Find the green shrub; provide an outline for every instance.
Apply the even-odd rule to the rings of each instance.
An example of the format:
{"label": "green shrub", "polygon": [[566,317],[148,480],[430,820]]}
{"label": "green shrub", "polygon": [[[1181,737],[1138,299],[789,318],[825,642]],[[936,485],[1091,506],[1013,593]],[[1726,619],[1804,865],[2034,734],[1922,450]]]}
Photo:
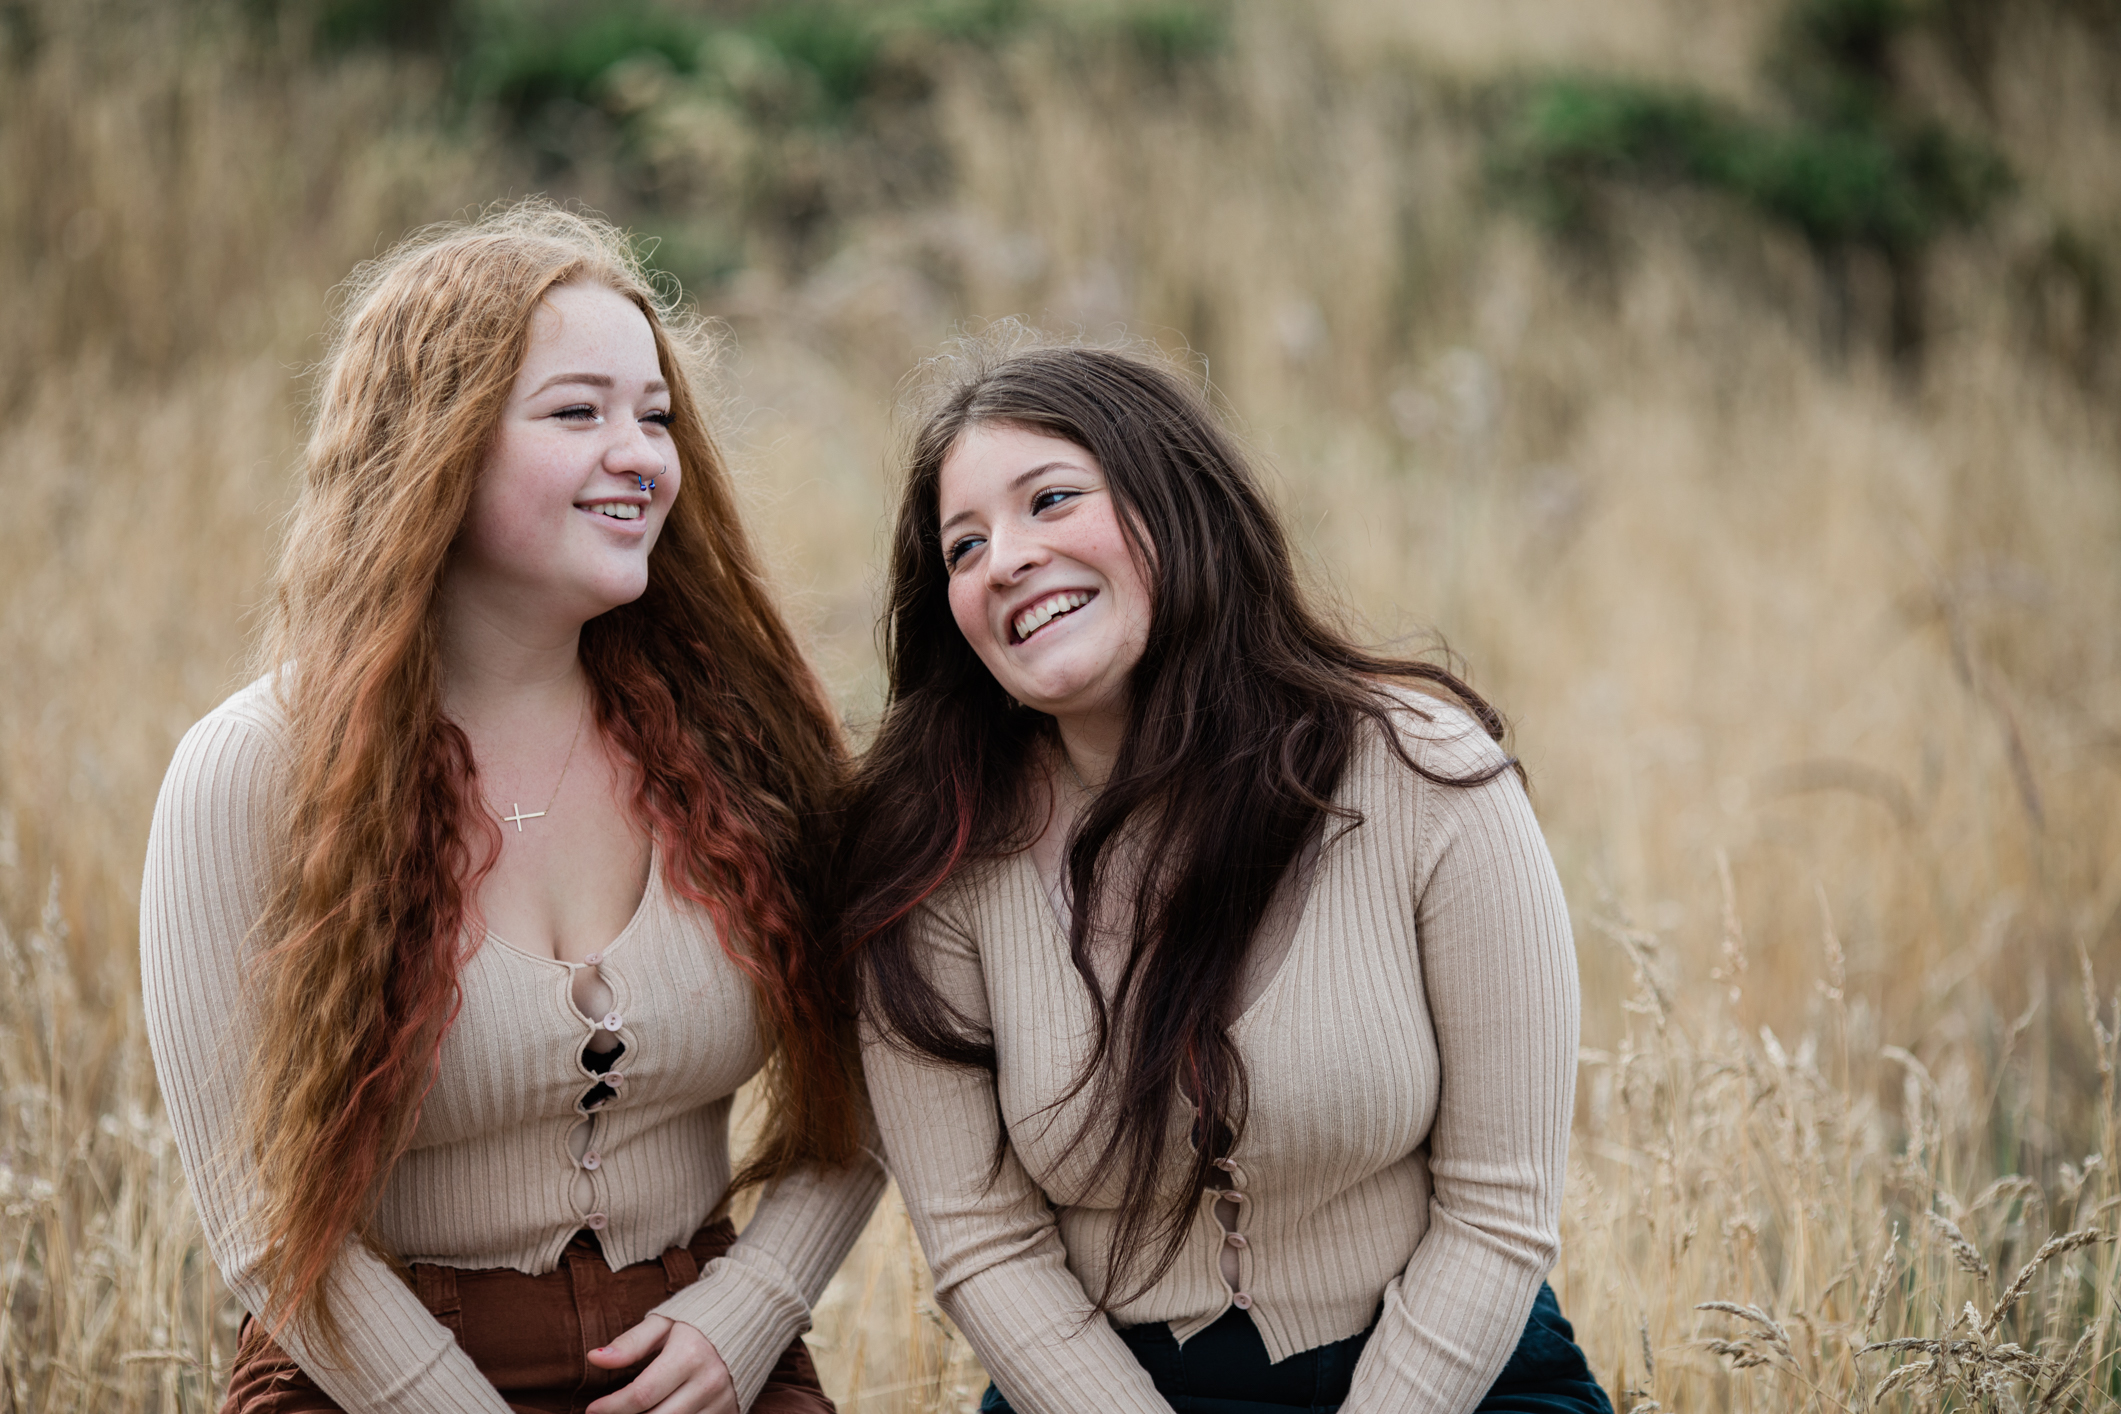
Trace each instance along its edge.
{"label": "green shrub", "polygon": [[[331,53],[375,44],[397,49],[435,52],[455,47],[466,32],[469,23],[462,0],[326,0],[316,9],[316,38],[320,48]],[[275,0],[263,8],[280,9]]]}
{"label": "green shrub", "polygon": [[[539,7],[493,8],[474,27],[458,64],[459,90],[472,101],[495,101],[519,123],[555,99],[597,105],[604,77],[619,62],[651,54],[666,60],[675,72],[749,100],[745,77],[714,62],[714,54],[744,56],[746,73],[759,64],[797,81],[771,105],[773,119],[830,123],[843,120],[875,90],[886,42],[894,34],[913,32],[947,39],[994,40],[1021,20],[1023,0],[946,0],[917,4],[816,0],[758,5],[740,11],[703,13],[649,0],[615,5],[594,0],[568,0]],[[358,0],[373,5],[393,0]]]}
{"label": "green shrub", "polygon": [[931,0],[919,8],[916,18],[919,27],[941,39],[991,44],[1001,41],[1024,27],[1032,18],[1030,0]]}
{"label": "green shrub", "polygon": [[814,76],[821,106],[819,116],[836,117],[846,114],[868,94],[877,66],[885,22],[890,18],[878,8],[829,3],[766,5],[743,28],[748,35],[788,63]]}
{"label": "green shrub", "polygon": [[1865,247],[1896,257],[1910,256],[1945,232],[1975,223],[2011,185],[2008,168],[1990,148],[1909,110],[1894,92],[1890,46],[1915,17],[1902,0],[1801,0],[1786,16],[1767,68],[1788,105],[1785,117],[1756,115],[1699,92],[1610,78],[1558,75],[1523,86],[1491,154],[1501,184],[1558,228],[1581,229],[1602,181],[1685,183],[1728,194],[1764,218],[1794,229],[1822,248]]}
{"label": "green shrub", "polygon": [[[1037,0],[794,0],[704,7],[667,0],[320,0],[314,15],[316,40],[327,53],[374,45],[433,53],[451,64],[462,101],[495,104],[519,127],[556,100],[598,106],[604,77],[620,62],[652,54],[698,82],[728,87],[711,58],[720,43],[796,78],[797,101],[780,94],[772,119],[840,123],[878,89],[887,47],[896,39],[994,45],[1036,25],[1121,41],[1153,65],[1167,69],[1206,58],[1222,49],[1229,31],[1224,0],[1134,0],[1109,6],[1042,4]],[[248,0],[262,16],[277,20],[294,0]]]}
{"label": "green shrub", "polygon": [[1913,27],[1919,18],[1907,0],[1797,0],[1784,15],[1766,63],[1767,73],[1800,112],[1827,124],[1859,124],[1873,120],[1891,105],[1893,48],[1903,33]]}
{"label": "green shrub", "polygon": [[620,61],[651,54],[661,57],[680,73],[694,72],[711,29],[704,23],[646,3],[584,6],[548,15],[523,14],[482,26],[458,67],[458,86],[467,98],[493,102],[519,122],[558,99],[594,104],[601,79]]}
{"label": "green shrub", "polygon": [[1119,14],[1119,28],[1139,55],[1153,64],[1168,69],[1211,56],[1222,49],[1228,37],[1228,13],[1223,8],[1177,0],[1165,0],[1161,3],[1144,3],[1127,6]]}

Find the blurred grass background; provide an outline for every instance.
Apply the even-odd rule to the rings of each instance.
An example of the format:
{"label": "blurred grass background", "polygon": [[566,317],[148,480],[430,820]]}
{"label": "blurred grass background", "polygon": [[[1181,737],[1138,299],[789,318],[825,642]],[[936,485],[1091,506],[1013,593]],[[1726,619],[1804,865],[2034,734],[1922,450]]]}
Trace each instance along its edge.
{"label": "blurred grass background", "polygon": [[[1317,0],[911,0],[773,5],[674,0],[9,0],[0,6],[0,493],[0,1285],[0,1410],[208,1409],[231,1354],[234,1312],[201,1253],[140,1037],[135,959],[137,882],[153,792],[180,732],[243,680],[334,283],[413,226],[535,191],[584,202],[628,224],[728,333],[721,406],[759,535],[857,736],[879,703],[873,625],[895,386],[953,328],[1017,313],[1056,329],[1149,337],[1207,374],[1269,469],[1319,583],[1379,640],[1440,631],[1508,713],[1576,913],[1586,999],[1584,1062],[1560,1293],[1619,1409],[2113,1409],[2121,1399],[2121,1152],[2114,1078],[2121,989],[2121,7],[2112,0]],[[822,1309],[812,1344],[843,1408],[963,1411],[983,1381],[930,1299],[903,1216],[889,1200]]]}

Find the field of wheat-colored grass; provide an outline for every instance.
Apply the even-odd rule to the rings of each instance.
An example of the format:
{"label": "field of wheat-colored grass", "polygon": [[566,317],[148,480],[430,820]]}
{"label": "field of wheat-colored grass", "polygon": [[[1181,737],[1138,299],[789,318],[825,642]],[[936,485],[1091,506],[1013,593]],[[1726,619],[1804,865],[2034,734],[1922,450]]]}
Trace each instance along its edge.
{"label": "field of wheat-colored grass", "polygon": [[[239,1315],[203,1254],[144,1046],[135,960],[138,879],[153,794],[180,733],[242,681],[301,437],[306,373],[338,279],[412,226],[538,189],[591,201],[677,249],[745,190],[713,174],[738,151],[811,172],[833,218],[796,256],[756,225],[692,292],[726,327],[724,434],[785,597],[859,738],[879,702],[873,619],[898,382],[955,327],[1001,316],[1156,341],[1207,375],[1274,482],[1318,587],[1377,640],[1442,635],[1507,713],[1574,910],[1586,1011],[1559,1292],[1619,1410],[2115,1410],[2121,1387],[2121,419],[2112,292],[2055,312],[2021,272],[2055,232],[2121,231],[2121,60],[2095,4],[2015,0],[1978,103],[1925,50],[1910,57],[1945,109],[1975,115],[2018,174],[2004,209],[1931,253],[1929,338],[1917,363],[1883,352],[1877,272],[1857,262],[1832,336],[1820,268],[1802,242],[1698,193],[1617,192],[1602,241],[1562,240],[1498,205],[1482,175],[1488,84],[1524,68],[1574,62],[1751,96],[1754,46],[1780,4],[1552,0],[1236,4],[1209,52],[1162,67],[1055,28],[919,56],[925,91],[908,133],[935,170],[877,196],[879,137],[862,124],[768,133],[684,96],[640,99],[653,187],[624,186],[588,162],[556,175],[493,115],[453,102],[436,61],[366,49],[320,58],[299,24],[258,31],[244,5],[50,1],[0,11],[0,503],[0,1411],[211,1409]],[[822,1305],[811,1341],[830,1391],[855,1412],[969,1410],[985,1378],[935,1305],[902,1209],[889,1197]]]}

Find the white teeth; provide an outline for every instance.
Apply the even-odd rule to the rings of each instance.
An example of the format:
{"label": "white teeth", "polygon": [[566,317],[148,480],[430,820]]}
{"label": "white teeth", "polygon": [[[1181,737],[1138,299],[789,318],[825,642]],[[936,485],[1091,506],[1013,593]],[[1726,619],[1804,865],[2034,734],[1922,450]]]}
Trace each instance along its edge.
{"label": "white teeth", "polygon": [[603,503],[594,508],[600,513],[608,517],[624,520],[639,519],[642,513],[642,507],[629,503]]}
{"label": "white teeth", "polygon": [[1019,615],[1012,625],[1019,640],[1027,638],[1055,617],[1078,608],[1087,603],[1091,596],[1083,592],[1068,592],[1046,599]]}

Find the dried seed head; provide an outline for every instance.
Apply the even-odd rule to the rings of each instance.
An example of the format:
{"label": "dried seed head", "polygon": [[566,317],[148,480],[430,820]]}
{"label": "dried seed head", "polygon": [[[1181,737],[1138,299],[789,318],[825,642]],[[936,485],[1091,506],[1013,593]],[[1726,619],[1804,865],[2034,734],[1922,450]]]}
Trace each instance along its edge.
{"label": "dried seed head", "polygon": [[1787,1330],[1761,1308],[1722,1301],[1711,1301],[1697,1304],[1694,1309],[1698,1311],[1713,1311],[1735,1316],[1754,1325],[1765,1339],[1785,1356],[1790,1355],[1790,1340]]}
{"label": "dried seed head", "polygon": [[1874,1392],[1874,1399],[1880,1399],[1898,1387],[1918,1382],[1934,1374],[1936,1362],[1934,1358],[1906,1363],[1894,1368],[1880,1383]]}
{"label": "dried seed head", "polygon": [[1866,1296],[1863,1311],[1863,1328],[1866,1335],[1875,1329],[1897,1270],[1897,1245],[1899,1226],[1895,1222],[1891,1237],[1880,1257],[1872,1283]]}
{"label": "dried seed head", "polygon": [[1991,1270],[1985,1257],[1967,1238],[1954,1221],[1932,1209],[1925,1216],[1945,1242],[1960,1268],[1986,1282],[1991,1281]]}
{"label": "dried seed head", "polygon": [[2032,1414],[2047,1414],[2057,1407],[2062,1396],[2074,1386],[2079,1376],[2080,1369],[2098,1328],[2092,1327],[2083,1333],[2070,1353],[2059,1365],[2046,1390],[2032,1410]]}
{"label": "dried seed head", "polygon": [[2085,1228],[2049,1239],[2019,1271],[1999,1298],[1980,1328],[1984,1335],[1992,1334],[2002,1318],[2023,1295],[2040,1269],[2051,1260],[2094,1243],[2113,1239],[2097,1229]]}

